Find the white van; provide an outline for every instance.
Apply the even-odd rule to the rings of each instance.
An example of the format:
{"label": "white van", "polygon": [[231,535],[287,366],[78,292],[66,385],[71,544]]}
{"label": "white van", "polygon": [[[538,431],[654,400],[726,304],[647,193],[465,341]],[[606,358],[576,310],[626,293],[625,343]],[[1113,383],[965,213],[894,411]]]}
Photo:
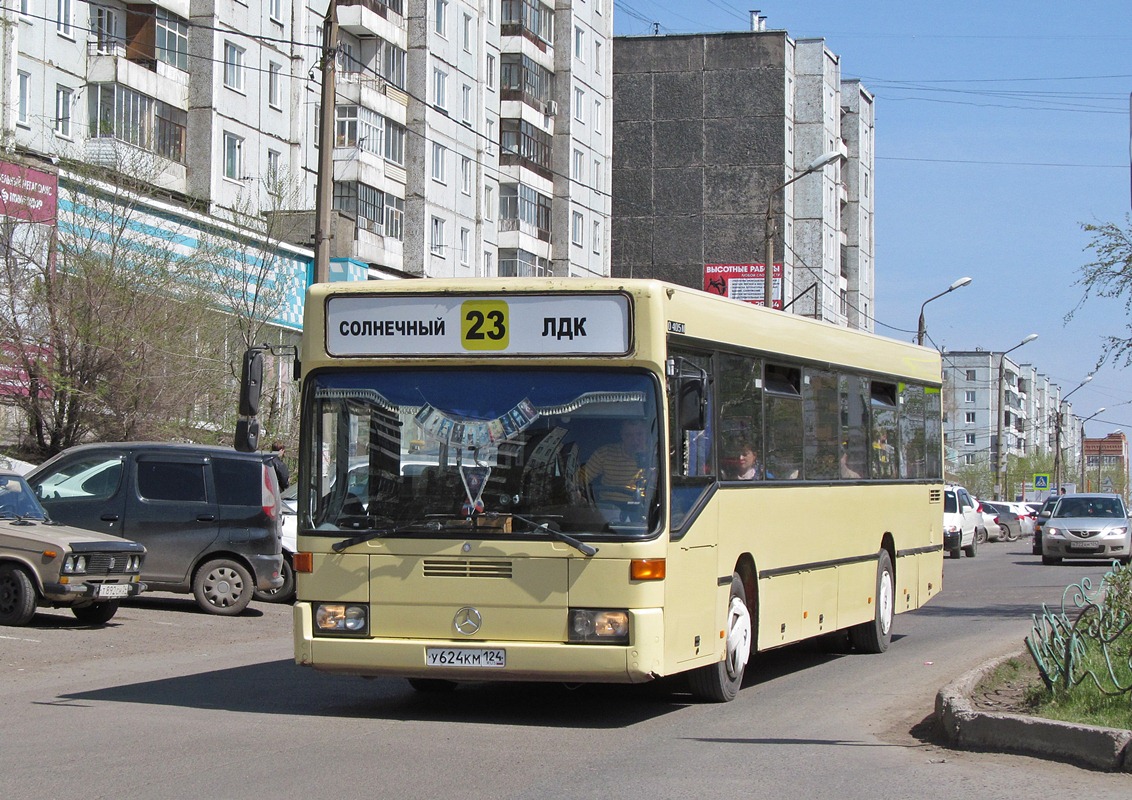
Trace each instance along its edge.
{"label": "white van", "polygon": [[976,531],[982,524],[982,518],[977,503],[964,487],[952,484],[945,485],[943,522],[944,538],[944,550],[949,552],[951,558],[959,558],[961,549],[969,557],[975,557],[977,544]]}

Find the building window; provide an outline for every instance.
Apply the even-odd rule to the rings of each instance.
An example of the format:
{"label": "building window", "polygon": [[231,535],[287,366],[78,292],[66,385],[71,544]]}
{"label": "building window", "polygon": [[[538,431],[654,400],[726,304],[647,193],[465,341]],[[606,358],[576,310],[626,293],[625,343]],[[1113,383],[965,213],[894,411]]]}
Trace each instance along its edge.
{"label": "building window", "polygon": [[72,0],[57,0],[57,32],[61,35],[68,37],[73,37],[73,9]]}
{"label": "building window", "polygon": [[585,94],[584,90],[578,87],[574,87],[574,119],[580,122],[584,122],[584,112]]}
{"label": "building window", "polygon": [[537,191],[533,187],[521,184],[501,184],[500,189],[500,221],[502,230],[521,230],[525,228],[542,240],[549,241],[551,220],[551,198]]}
{"label": "building window", "polygon": [[966,424],[974,424],[976,421],[976,412],[965,412],[965,416],[964,420]]}
{"label": "building window", "polygon": [[268,5],[270,19],[277,22],[282,22],[282,0],[269,0]]}
{"label": "building window", "polygon": [[965,370],[965,379],[968,381],[976,381],[976,370],[972,369]]}
{"label": "building window", "polygon": [[63,86],[57,86],[56,93],[56,106],[54,130],[57,135],[69,138],[71,134],[71,104],[73,96],[73,90]]}
{"label": "building window", "polygon": [[602,227],[600,221],[593,221],[592,242],[592,252],[595,254],[601,254],[602,236]]}
{"label": "building window", "polygon": [[155,16],[155,52],[158,60],[182,70],[188,71],[188,21],[158,6]]}
{"label": "building window", "polygon": [[406,52],[402,49],[385,41],[382,45],[383,52],[382,65],[382,77],[396,87],[403,89],[405,85],[406,69]]}
{"label": "building window", "polygon": [[405,160],[404,156],[405,128],[391,119],[385,118],[385,148],[384,159],[397,165],[404,166]]}
{"label": "building window", "polygon": [[580,246],[584,244],[584,218],[581,212],[575,211],[572,214],[571,239],[573,244]]}
{"label": "building window", "polygon": [[963,457],[964,463],[967,465],[972,465],[976,463],[976,459],[974,454],[965,454]]}
{"label": "building window", "polygon": [[281,89],[281,65],[276,63],[269,63],[268,78],[268,98],[269,104],[272,108],[281,109],[281,100],[282,96]]}
{"label": "building window", "polygon": [[473,17],[466,13],[463,15],[462,38],[462,49],[466,52],[471,52],[471,46],[473,35]]}
{"label": "building window", "polygon": [[972,390],[966,390],[964,399],[966,403],[972,403],[976,402],[976,392]]}
{"label": "building window", "polygon": [[481,276],[488,277],[493,276],[493,253],[489,250],[484,250],[483,255],[483,267]]}
{"label": "building window", "polygon": [[446,110],[447,106],[446,94],[447,78],[447,73],[438,68],[434,68],[434,102],[435,106],[442,110]]}
{"label": "building window", "polygon": [[602,42],[594,40],[593,49],[594,70],[596,74],[602,74],[603,69],[602,64]]}
{"label": "building window", "polygon": [[267,149],[267,176],[269,180],[274,183],[280,179],[280,163],[281,153],[273,149]]}
{"label": "building window", "polygon": [[603,123],[603,113],[602,115],[603,106],[601,101],[594,99],[593,116],[593,126],[596,133],[602,133]]}
{"label": "building window", "polygon": [[94,9],[93,22],[96,52],[103,54],[115,54],[123,43],[119,27],[120,23],[118,11],[111,8],[100,6]]}
{"label": "building window", "polygon": [[404,199],[389,193],[385,193],[385,235],[403,242],[404,234]]}
{"label": "building window", "polygon": [[575,148],[573,152],[572,167],[572,179],[580,182],[584,182],[584,152]]}
{"label": "building window", "polygon": [[966,433],[965,436],[965,444],[972,446],[976,444],[976,433]]}
{"label": "building window", "polygon": [[577,60],[584,63],[585,51],[585,36],[584,31],[581,27],[575,26],[574,33],[574,55]]}
{"label": "building window", "polygon": [[432,146],[432,154],[431,173],[432,179],[441,183],[446,183],[446,156],[447,148],[440,144],[434,142]]}
{"label": "building window", "polygon": [[471,183],[472,171],[471,167],[472,163],[470,159],[466,157],[461,157],[461,192],[466,195],[471,195]]}
{"label": "building window", "polygon": [[595,158],[593,162],[593,167],[591,187],[598,192],[603,191],[603,165],[600,159]]}
{"label": "building window", "polygon": [[444,239],[445,221],[441,218],[435,216],[431,218],[430,245],[430,251],[433,255],[444,258]]}
{"label": "building window", "polygon": [[490,184],[486,184],[484,188],[484,198],[483,215],[484,219],[490,221],[494,219],[494,187]]}
{"label": "building window", "polygon": [[467,125],[471,126],[472,100],[472,90],[471,86],[464,84],[462,88],[461,120]]}
{"label": "building window", "polygon": [[466,228],[460,228],[460,260],[461,264],[467,266],[470,262],[470,229]]}
{"label": "building window", "polygon": [[496,58],[494,54],[487,54],[486,59],[485,77],[487,88],[494,90],[496,87]]}
{"label": "building window", "polygon": [[162,101],[156,100],[126,87],[115,84],[91,84],[88,88],[90,130],[89,137],[116,139],[179,163],[184,163],[187,120],[187,112]]}
{"label": "building window", "polygon": [[446,17],[448,5],[447,0],[435,0],[434,5],[434,29],[436,33],[442,36],[446,36]]}
{"label": "building window", "polygon": [[244,177],[243,160],[243,151],[244,139],[234,134],[225,132],[223,136],[224,148],[224,177],[235,180],[240,180]]}
{"label": "building window", "polygon": [[28,107],[30,90],[30,74],[21,70],[18,74],[18,98],[17,123],[23,125],[28,125],[29,115]]}
{"label": "building window", "polygon": [[245,50],[230,42],[225,42],[224,49],[224,86],[242,92],[244,88],[244,60]]}

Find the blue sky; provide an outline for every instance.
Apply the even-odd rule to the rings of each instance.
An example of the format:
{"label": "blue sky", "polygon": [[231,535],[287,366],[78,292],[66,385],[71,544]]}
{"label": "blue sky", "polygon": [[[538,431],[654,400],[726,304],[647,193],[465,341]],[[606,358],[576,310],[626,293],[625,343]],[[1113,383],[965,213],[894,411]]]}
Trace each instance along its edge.
{"label": "blue sky", "polygon": [[[876,97],[876,332],[913,341],[921,303],[960,277],[971,276],[972,283],[926,306],[926,327],[933,344],[945,350],[1008,350],[1032,332],[1040,337],[1011,354],[1017,361],[1032,363],[1067,392],[1079,385],[1101,355],[1104,334],[1128,335],[1130,315],[1119,301],[1090,299],[1068,323],[1064,317],[1081,301],[1080,269],[1092,256],[1082,222],[1125,222],[1131,208],[1129,99],[1132,88],[1132,0],[1107,0],[1057,4],[1032,0],[945,3],[916,0],[809,1],[736,3],[725,0],[614,0],[616,36],[663,34],[749,30],[749,9],[758,8],[767,19],[767,29],[786,30],[792,38],[822,38],[841,61],[842,78],[859,78]],[[1089,437],[1120,429],[1132,437],[1132,369],[1108,364],[1071,398],[1074,413],[1083,419],[1106,407],[1087,427]]]}

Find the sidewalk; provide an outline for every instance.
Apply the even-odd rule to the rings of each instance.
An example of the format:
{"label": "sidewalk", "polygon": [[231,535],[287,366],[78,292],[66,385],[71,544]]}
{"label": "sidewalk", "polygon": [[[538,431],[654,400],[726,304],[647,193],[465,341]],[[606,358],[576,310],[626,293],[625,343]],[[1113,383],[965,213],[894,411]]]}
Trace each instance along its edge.
{"label": "sidewalk", "polygon": [[1132,731],[1061,722],[1023,714],[984,712],[975,710],[969,699],[982,678],[1007,659],[1028,654],[1024,652],[1002,656],[984,663],[940,690],[936,699],[936,712],[948,742],[954,748],[1019,754],[1067,762],[1083,767],[1115,772],[1121,771],[1132,773]]}

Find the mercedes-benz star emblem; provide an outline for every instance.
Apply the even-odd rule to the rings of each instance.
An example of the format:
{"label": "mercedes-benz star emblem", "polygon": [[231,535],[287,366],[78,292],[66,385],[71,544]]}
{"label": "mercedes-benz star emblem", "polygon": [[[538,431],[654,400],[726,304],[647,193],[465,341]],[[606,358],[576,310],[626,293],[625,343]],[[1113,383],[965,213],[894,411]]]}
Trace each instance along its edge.
{"label": "mercedes-benz star emblem", "polygon": [[482,617],[479,611],[472,607],[463,607],[457,611],[454,620],[454,627],[461,633],[469,636],[474,634],[480,629],[482,622]]}

